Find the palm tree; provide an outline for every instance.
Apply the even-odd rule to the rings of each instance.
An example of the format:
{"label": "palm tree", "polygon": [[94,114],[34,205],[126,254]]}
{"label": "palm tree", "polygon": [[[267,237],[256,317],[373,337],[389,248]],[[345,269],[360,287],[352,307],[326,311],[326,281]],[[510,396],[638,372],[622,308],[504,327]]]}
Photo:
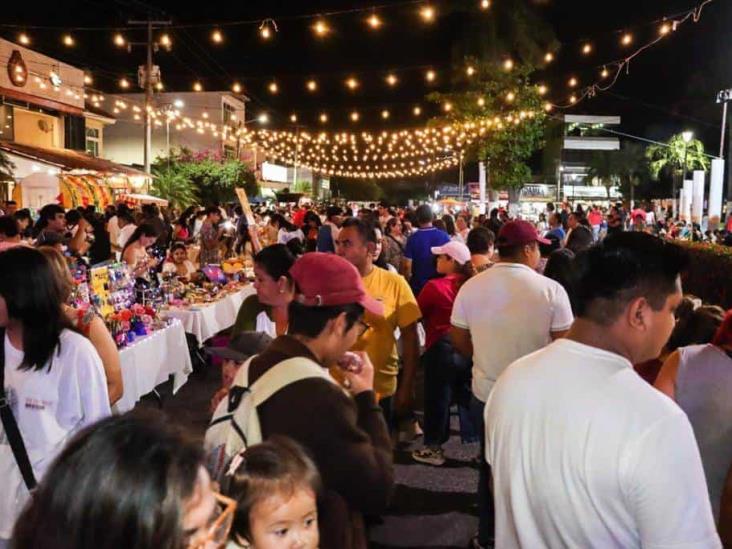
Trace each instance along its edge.
{"label": "palm tree", "polygon": [[629,187],[630,193],[630,207],[634,208],[634,200],[635,188],[640,182],[644,175],[648,173],[648,165],[645,147],[636,143],[626,141],[622,145],[620,150],[616,154],[616,158],[618,166],[618,174],[622,182]]}
{"label": "palm tree", "polygon": [[606,189],[608,201],[610,200],[610,187],[617,186],[620,182],[619,168],[615,157],[610,152],[600,151],[594,151],[589,162],[589,168],[586,176],[591,180],[598,180]]}
{"label": "palm tree", "polygon": [[702,142],[696,139],[692,139],[687,142],[682,134],[673,135],[666,145],[652,145],[647,148],[646,155],[649,162],[649,169],[653,179],[657,180],[662,172],[672,176],[672,198],[675,206],[677,198],[677,182],[679,178],[683,181],[687,170],[708,170],[710,162],[704,151],[704,146]]}
{"label": "palm tree", "polygon": [[154,195],[167,200],[174,206],[182,209],[196,203],[196,194],[190,180],[182,173],[174,168],[166,168],[154,169],[154,177],[151,187],[151,191]]}

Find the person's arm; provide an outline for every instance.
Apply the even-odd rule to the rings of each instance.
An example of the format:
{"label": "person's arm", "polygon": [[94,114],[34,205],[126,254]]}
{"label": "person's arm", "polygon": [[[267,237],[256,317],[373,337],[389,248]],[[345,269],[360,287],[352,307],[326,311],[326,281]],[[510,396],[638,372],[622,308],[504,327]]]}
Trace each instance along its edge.
{"label": "person's arm", "polygon": [[257,227],[254,225],[249,225],[247,230],[248,230],[251,241],[254,254],[255,255],[262,250],[262,246],[259,239],[257,232]]}
{"label": "person's arm", "polygon": [[400,327],[402,346],[402,364],[403,368],[402,375],[395,396],[394,406],[396,412],[404,412],[409,410],[413,406],[414,398],[416,373],[419,360],[419,340],[417,326],[417,321],[403,328]]}
{"label": "person's arm", "polygon": [[469,330],[452,326],[450,333],[450,338],[453,345],[460,354],[467,358],[472,358],[473,354],[473,348],[471,335]]}
{"label": "person's arm", "polygon": [[83,255],[87,250],[89,246],[86,240],[87,235],[86,228],[89,227],[89,223],[82,217],[79,221],[76,232],[69,242],[68,246],[70,250],[78,254]]}
{"label": "person's arm", "polygon": [[107,383],[107,387],[110,405],[114,405],[123,395],[123,382],[121,370],[119,353],[115,343],[101,318],[95,316],[90,325],[89,338],[94,347],[101,358]]}
{"label": "person's arm", "polygon": [[726,480],[721,503],[719,521],[719,531],[723,545],[727,548],[732,548],[732,468],[731,466]]}
{"label": "person's arm", "polygon": [[675,387],[680,359],[680,355],[678,349],[668,356],[668,357],[661,368],[654,384],[655,388],[675,400]]}
{"label": "person's arm", "polygon": [[400,272],[404,278],[408,281],[410,281],[412,276],[413,258],[413,253],[412,249],[413,245],[413,239],[410,237],[407,241],[404,250],[404,254],[402,260]]}
{"label": "person's arm", "polygon": [[558,283],[556,283],[556,292],[554,296],[550,334],[552,340],[559,339],[565,337],[574,321],[570,300],[567,291]]}
{"label": "person's arm", "polygon": [[645,431],[627,442],[619,460],[620,485],[638,530],[640,547],[720,548],[721,544],[713,516],[704,472],[699,451],[692,428],[686,415],[681,410],[676,410],[648,425]]}

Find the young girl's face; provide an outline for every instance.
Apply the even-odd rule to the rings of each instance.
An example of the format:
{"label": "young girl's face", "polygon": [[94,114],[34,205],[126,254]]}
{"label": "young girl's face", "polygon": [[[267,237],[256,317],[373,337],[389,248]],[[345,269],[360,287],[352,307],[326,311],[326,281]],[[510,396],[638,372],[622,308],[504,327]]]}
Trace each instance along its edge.
{"label": "young girl's face", "polygon": [[254,549],[317,549],[319,545],[319,536],[317,518],[316,498],[312,490],[304,488],[298,488],[291,494],[275,494],[255,505],[250,512],[250,530]]}

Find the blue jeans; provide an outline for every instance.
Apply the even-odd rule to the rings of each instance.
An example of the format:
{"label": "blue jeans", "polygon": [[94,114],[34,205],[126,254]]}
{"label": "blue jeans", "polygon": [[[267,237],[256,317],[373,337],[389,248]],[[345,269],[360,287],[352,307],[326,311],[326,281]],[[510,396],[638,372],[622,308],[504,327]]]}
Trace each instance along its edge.
{"label": "blue jeans", "polygon": [[450,408],[453,401],[457,404],[460,422],[461,438],[463,442],[473,442],[477,440],[477,435],[469,408],[471,396],[470,385],[472,363],[455,350],[447,335],[436,342],[422,355],[421,360],[424,371],[424,445],[429,446],[439,446],[445,443],[449,438]]}
{"label": "blue jeans", "polygon": [[485,403],[479,400],[473,395],[471,399],[470,407],[474,423],[479,432],[480,438],[480,451],[479,482],[477,491],[479,520],[478,540],[481,545],[486,546],[493,543],[495,535],[495,513],[494,500],[492,490],[492,477],[490,465],[485,461],[485,445],[486,439],[485,432],[484,415]]}

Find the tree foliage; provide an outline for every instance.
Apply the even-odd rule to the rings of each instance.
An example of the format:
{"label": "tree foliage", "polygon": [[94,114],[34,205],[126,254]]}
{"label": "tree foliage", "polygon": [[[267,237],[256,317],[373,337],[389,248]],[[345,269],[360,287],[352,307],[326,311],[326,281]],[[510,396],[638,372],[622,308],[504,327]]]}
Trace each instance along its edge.
{"label": "tree foliage", "polygon": [[647,148],[646,153],[649,162],[649,168],[653,179],[658,179],[660,174],[675,174],[682,171],[685,161],[687,170],[708,170],[710,163],[704,151],[704,144],[699,140],[692,138],[688,144],[684,141],[683,134],[678,134],[671,137],[666,145],[652,145]]}
{"label": "tree foliage", "polygon": [[519,189],[530,180],[531,171],[527,163],[530,158],[543,144],[545,121],[543,103],[537,86],[529,81],[533,68],[528,65],[522,65],[507,71],[500,64],[479,62],[467,59],[466,64],[474,67],[476,71],[472,77],[466,79],[464,91],[453,93],[432,93],[427,98],[443,106],[448,102],[452,108],[444,117],[432,122],[436,124],[455,121],[468,122],[489,119],[500,120],[485,136],[475,141],[466,152],[466,160],[485,161],[488,168],[489,186],[496,189]]}
{"label": "tree foliage", "polygon": [[619,151],[593,151],[589,163],[588,178],[597,179],[606,189],[609,198],[610,187],[619,186],[624,195],[628,193],[633,201],[634,190],[648,175],[648,163],[646,157],[646,151],[643,146],[636,143],[625,141]]}
{"label": "tree foliage", "polygon": [[244,188],[249,197],[260,194],[255,174],[247,165],[238,160],[224,158],[219,154],[208,151],[193,153],[185,148],[177,151],[172,151],[170,158],[157,158],[152,169],[156,178],[151,188],[160,196],[182,207],[196,203],[203,205],[236,201],[235,189],[239,187]]}
{"label": "tree foliage", "polygon": [[338,196],[348,200],[361,201],[376,201],[382,198],[383,192],[381,187],[372,180],[351,178],[335,177],[331,179],[331,186],[334,196]]}
{"label": "tree foliage", "polygon": [[14,174],[15,164],[10,160],[8,156],[4,151],[0,151],[0,181],[12,181],[14,178]]}

